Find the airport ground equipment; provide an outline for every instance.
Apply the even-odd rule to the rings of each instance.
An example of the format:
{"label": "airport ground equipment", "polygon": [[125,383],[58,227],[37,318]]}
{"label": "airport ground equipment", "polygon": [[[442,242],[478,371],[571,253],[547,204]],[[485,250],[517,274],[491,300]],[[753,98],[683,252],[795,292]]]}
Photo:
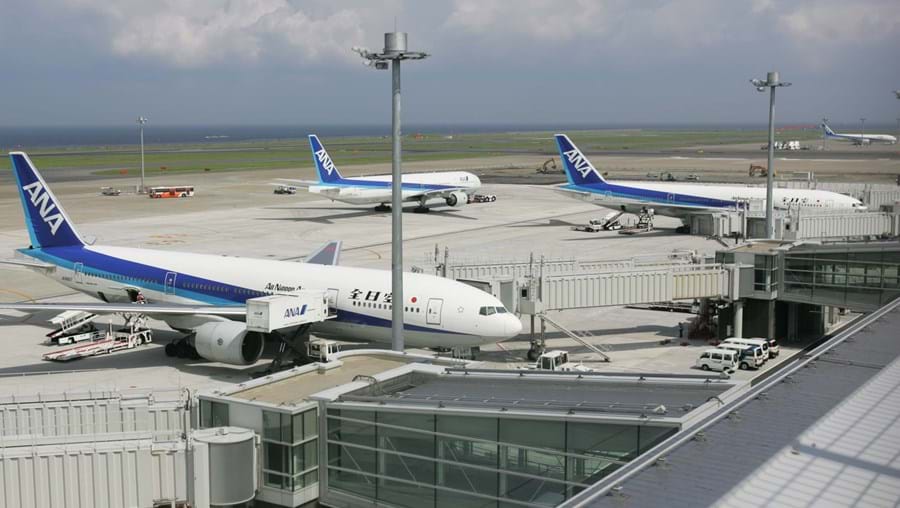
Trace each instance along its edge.
{"label": "airport ground equipment", "polygon": [[144,326],[144,319],[131,319],[127,326],[113,332],[111,324],[103,339],[45,353],[41,358],[51,361],[68,361],[103,354],[107,354],[126,349],[131,349],[144,344],[152,342],[152,331]]}
{"label": "airport ground equipment", "polygon": [[767,169],[765,166],[753,164],[751,163],[749,167],[748,174],[751,177],[765,177],[767,174]]}
{"label": "airport ground equipment", "polygon": [[633,235],[647,233],[653,230],[653,217],[654,213],[652,209],[643,209],[638,216],[638,222],[633,226],[623,228],[619,230],[619,234],[628,235]]}
{"label": "airport ground equipment", "polygon": [[106,187],[101,187],[101,195],[108,196],[118,196],[121,194],[121,190],[113,187],[104,186]]}
{"label": "airport ground equipment", "polygon": [[307,342],[307,356],[310,360],[318,362],[325,363],[333,360],[335,355],[341,352],[342,347],[340,343],[336,341],[323,339],[312,339]]}
{"label": "airport ground equipment", "polygon": [[82,333],[94,330],[93,321],[98,317],[95,313],[80,311],[65,311],[55,316],[48,321],[57,328],[46,335],[50,342],[56,342],[67,343],[61,338],[74,334]]}
{"label": "airport ground equipment", "polygon": [[482,203],[495,202],[497,199],[496,195],[488,194],[475,194],[468,196],[468,203]]}
{"label": "airport ground equipment", "polygon": [[58,337],[53,341],[58,345],[63,345],[74,344],[78,342],[101,340],[106,335],[105,332],[98,330],[89,330]]}
{"label": "airport ground equipment", "polygon": [[555,158],[550,158],[543,163],[537,170],[538,173],[545,174],[561,174],[565,172],[557,163]]}
{"label": "airport ground equipment", "polygon": [[[248,331],[274,335],[280,341],[275,358],[264,372],[268,374],[278,371],[290,365],[307,363],[311,359],[309,354],[311,351],[309,329],[312,324],[334,317],[329,311],[328,292],[319,290],[303,290],[290,293],[266,296],[247,300],[247,327]],[[321,346],[316,349],[317,353],[328,355],[329,346],[325,345],[323,351]]]}
{"label": "airport ground equipment", "polygon": [[622,211],[612,211],[607,214],[601,219],[592,219],[585,225],[573,226],[572,230],[576,231],[591,232],[599,232],[604,231],[619,230],[624,227],[620,221],[620,217],[626,213]]}
{"label": "airport ground equipment", "polygon": [[534,364],[529,367],[530,369],[557,372],[591,372],[594,370],[580,363],[569,361],[568,352],[561,350],[553,350],[542,353],[536,360]]}
{"label": "airport ground equipment", "polygon": [[273,194],[286,195],[291,195],[296,194],[297,190],[296,187],[283,185],[279,185],[275,187]]}

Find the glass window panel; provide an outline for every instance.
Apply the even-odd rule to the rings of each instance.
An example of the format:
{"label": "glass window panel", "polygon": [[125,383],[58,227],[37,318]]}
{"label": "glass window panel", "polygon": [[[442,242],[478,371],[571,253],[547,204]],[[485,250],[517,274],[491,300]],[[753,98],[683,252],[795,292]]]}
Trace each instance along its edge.
{"label": "glass window panel", "polygon": [[298,442],[304,440],[303,421],[303,413],[299,413],[291,416],[292,420],[292,434],[293,438],[292,443]]}
{"label": "glass window panel", "polygon": [[677,429],[670,427],[643,426],[639,428],[639,454],[643,453],[677,432]]}
{"label": "glass window panel", "polygon": [[263,438],[270,440],[281,441],[280,413],[269,411],[263,411]]}
{"label": "glass window panel", "polygon": [[211,409],[211,426],[216,427],[229,426],[229,406],[225,403],[211,401],[210,405]]}
{"label": "glass window panel", "polygon": [[211,402],[202,398],[200,401],[200,428],[207,428],[212,426],[212,413]]}
{"label": "glass window panel", "polygon": [[430,506],[434,506],[434,488],[429,485],[415,485],[404,482],[393,481],[389,480],[379,480],[377,491],[377,498],[391,505],[410,508],[417,508]]}
{"label": "glass window panel", "polygon": [[340,490],[359,495],[371,499],[375,497],[375,479],[356,473],[328,469],[328,484],[330,489]]}
{"label": "glass window panel", "polygon": [[[499,464],[497,438],[497,418],[439,415],[437,419],[437,432],[444,434],[451,434],[460,437],[437,436],[437,454],[440,459],[464,464],[481,466],[496,469]],[[492,496],[498,496],[498,477],[496,471],[477,469],[445,463],[438,463],[437,484],[464,491],[475,492]],[[462,506],[483,506],[485,502],[493,507],[497,503],[469,496],[458,497],[459,495],[437,490],[437,501],[439,506],[453,506],[453,502],[460,502]]]}
{"label": "glass window panel", "polygon": [[436,504],[437,508],[493,508],[497,507],[497,501],[492,499],[487,499],[461,493],[447,491],[436,489]]}
{"label": "glass window panel", "polygon": [[[503,474],[506,487],[505,497],[523,502],[548,506],[556,506],[565,500],[566,485],[556,482],[548,482],[541,479],[521,476],[509,473]],[[518,505],[500,502],[500,506],[518,507]]]}
{"label": "glass window panel", "polygon": [[[378,412],[377,416],[378,422],[387,426],[378,427],[378,442],[381,449],[424,457],[420,459],[406,455],[400,455],[393,453],[379,452],[379,474],[411,482],[433,485],[435,476],[435,463],[431,460],[434,456],[435,438],[434,434],[435,416],[428,414],[409,414],[385,412]],[[379,485],[378,494],[379,498],[389,503],[404,506],[434,505],[434,488],[419,487],[406,483],[389,481]],[[428,432],[416,432],[405,429],[420,429]]]}
{"label": "glass window panel", "polygon": [[[370,411],[340,410],[329,409],[328,414],[363,421],[359,422],[344,421],[328,418],[328,438],[349,445],[353,444],[376,448],[374,418],[374,413]],[[376,470],[376,458],[374,450],[362,449],[357,447],[328,443],[328,457],[329,465],[333,465],[348,469],[359,470],[375,474]]]}
{"label": "glass window panel", "polygon": [[308,442],[303,445],[304,449],[304,468],[307,469],[318,466],[318,459],[317,455],[318,451],[318,440],[314,440]]}
{"label": "glass window panel", "polygon": [[287,445],[283,445],[269,442],[264,442],[264,469],[287,474],[290,473],[289,455]]}
{"label": "glass window panel", "polygon": [[628,461],[637,456],[639,444],[638,439],[638,428],[633,425],[595,424],[588,423],[570,422],[567,427],[567,440],[568,452],[577,456],[569,458],[568,480],[580,483],[592,483],[606,476],[619,467],[618,461]]}
{"label": "glass window panel", "polygon": [[[499,437],[501,442],[500,451],[500,466],[502,470],[525,473],[541,478],[552,478],[561,480],[565,478],[566,460],[563,453],[565,445],[565,422],[501,419]],[[558,490],[564,493],[564,487],[560,484],[522,476],[502,473],[501,482],[505,482],[505,490],[500,494],[504,497],[525,501],[541,499],[554,499]],[[539,448],[547,450],[532,449]]]}
{"label": "glass window panel", "polygon": [[288,478],[287,477],[272,473],[264,473],[264,484],[269,487],[272,487],[278,489],[283,489],[287,488]]}
{"label": "glass window panel", "polygon": [[302,444],[291,446],[292,465],[291,463],[292,468],[290,473],[296,475],[308,467],[305,465],[304,456],[304,445]]}
{"label": "glass window panel", "polygon": [[312,409],[303,413],[303,417],[304,439],[310,438],[316,436],[318,431],[318,415],[316,409]]}
{"label": "glass window panel", "polygon": [[499,441],[505,443],[560,450],[565,450],[565,427],[563,422],[539,420],[501,419],[499,427]]}
{"label": "glass window panel", "polygon": [[291,443],[293,442],[292,435],[292,422],[291,415],[284,413],[280,413],[281,431],[281,442]]}

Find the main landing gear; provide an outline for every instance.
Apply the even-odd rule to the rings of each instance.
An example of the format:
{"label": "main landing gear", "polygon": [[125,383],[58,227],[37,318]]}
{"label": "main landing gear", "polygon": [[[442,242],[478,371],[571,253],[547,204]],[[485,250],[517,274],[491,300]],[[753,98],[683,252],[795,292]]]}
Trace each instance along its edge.
{"label": "main landing gear", "polygon": [[195,349],[191,344],[189,339],[193,336],[189,335],[179,339],[174,340],[166,345],[164,349],[166,356],[171,357],[177,357],[183,359],[188,359],[197,360],[202,359]]}
{"label": "main landing gear", "polygon": [[391,211],[391,206],[382,203],[374,207],[374,211],[379,212],[387,212]]}

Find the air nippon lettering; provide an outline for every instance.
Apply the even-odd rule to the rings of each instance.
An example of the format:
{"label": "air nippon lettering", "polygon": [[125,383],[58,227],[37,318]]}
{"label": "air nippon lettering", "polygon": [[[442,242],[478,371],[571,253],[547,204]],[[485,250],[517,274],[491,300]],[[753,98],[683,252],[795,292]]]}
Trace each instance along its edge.
{"label": "air nippon lettering", "polygon": [[568,160],[581,175],[583,178],[587,176],[587,174],[595,170],[590,163],[577,149],[573,149],[564,153]]}
{"label": "air nippon lettering", "polygon": [[296,307],[291,307],[286,309],[284,314],[284,318],[291,318],[300,316],[304,315],[307,309],[307,305],[304,305]]}
{"label": "air nippon lettering", "polygon": [[[42,219],[50,227],[51,235],[55,236],[58,229],[64,221],[62,214],[58,211],[56,206],[50,199],[50,195],[44,191],[44,187],[40,181],[36,181],[22,187],[23,190],[28,193],[30,201],[38,211]],[[49,215],[50,213],[56,211],[56,213]]]}
{"label": "air nippon lettering", "polygon": [[334,171],[335,167],[330,157],[324,148],[316,151],[316,156],[323,167],[329,175]]}

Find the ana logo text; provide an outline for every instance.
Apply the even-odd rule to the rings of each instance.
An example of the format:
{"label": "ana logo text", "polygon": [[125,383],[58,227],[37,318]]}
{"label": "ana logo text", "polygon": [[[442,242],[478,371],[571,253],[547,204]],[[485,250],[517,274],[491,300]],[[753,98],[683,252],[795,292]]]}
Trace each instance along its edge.
{"label": "ana logo text", "polygon": [[294,307],[290,307],[286,309],[284,314],[284,318],[289,318],[298,317],[304,315],[307,309],[307,305],[303,304],[305,305]]}
{"label": "ana logo text", "polygon": [[[50,228],[51,235],[55,235],[58,229],[64,223],[64,218],[55,205],[50,199],[50,195],[45,191],[43,186],[39,180],[21,187],[28,194],[31,202],[38,211],[42,219]],[[57,212],[50,215],[53,211]]]}
{"label": "ana logo text", "polygon": [[564,152],[568,160],[584,179],[589,172],[596,172],[590,163],[577,149]]}
{"label": "ana logo text", "polygon": [[326,171],[329,175],[334,171],[335,167],[327,152],[326,152],[324,148],[316,151],[316,156],[322,166]]}

